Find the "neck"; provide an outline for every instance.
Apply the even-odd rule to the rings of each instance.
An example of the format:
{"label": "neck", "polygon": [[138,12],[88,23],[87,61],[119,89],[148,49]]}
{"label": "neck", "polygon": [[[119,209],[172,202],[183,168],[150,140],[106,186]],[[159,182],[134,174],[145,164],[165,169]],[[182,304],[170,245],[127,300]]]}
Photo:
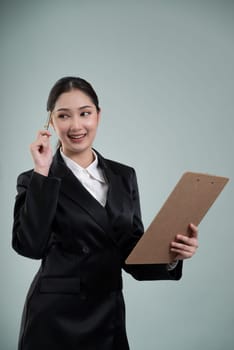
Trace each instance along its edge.
{"label": "neck", "polygon": [[92,149],[86,150],[86,151],[81,153],[75,152],[68,152],[63,150],[63,147],[62,150],[64,154],[75,162],[80,166],[83,168],[86,168],[94,161],[95,157],[93,152]]}

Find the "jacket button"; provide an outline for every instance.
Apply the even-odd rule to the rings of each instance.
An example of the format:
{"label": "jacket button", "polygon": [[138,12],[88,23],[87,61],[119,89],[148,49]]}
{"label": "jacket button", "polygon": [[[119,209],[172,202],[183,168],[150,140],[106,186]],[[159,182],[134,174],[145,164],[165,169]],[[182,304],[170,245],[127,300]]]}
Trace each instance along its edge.
{"label": "jacket button", "polygon": [[82,248],[82,252],[85,254],[87,254],[91,251],[90,250],[87,246],[83,246]]}

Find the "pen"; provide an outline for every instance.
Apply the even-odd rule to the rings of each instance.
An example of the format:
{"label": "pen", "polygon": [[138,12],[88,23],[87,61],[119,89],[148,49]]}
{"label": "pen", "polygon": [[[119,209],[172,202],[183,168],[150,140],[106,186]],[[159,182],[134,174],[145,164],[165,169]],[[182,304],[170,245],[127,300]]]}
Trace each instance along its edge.
{"label": "pen", "polygon": [[44,126],[44,127],[47,131],[49,128],[50,121],[51,117],[51,113],[49,110],[47,118],[46,123]]}

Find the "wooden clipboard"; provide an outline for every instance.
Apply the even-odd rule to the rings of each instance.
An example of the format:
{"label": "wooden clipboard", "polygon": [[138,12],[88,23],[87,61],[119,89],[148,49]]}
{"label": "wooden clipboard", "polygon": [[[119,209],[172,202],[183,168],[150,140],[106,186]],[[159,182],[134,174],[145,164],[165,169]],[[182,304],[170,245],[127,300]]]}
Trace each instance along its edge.
{"label": "wooden clipboard", "polygon": [[174,260],[175,254],[170,252],[170,244],[178,233],[189,235],[188,227],[189,223],[199,224],[226,184],[229,179],[225,177],[216,176],[198,173],[186,172],[183,175],[154,219],[148,228],[126,260],[126,264],[146,264],[169,263]]}

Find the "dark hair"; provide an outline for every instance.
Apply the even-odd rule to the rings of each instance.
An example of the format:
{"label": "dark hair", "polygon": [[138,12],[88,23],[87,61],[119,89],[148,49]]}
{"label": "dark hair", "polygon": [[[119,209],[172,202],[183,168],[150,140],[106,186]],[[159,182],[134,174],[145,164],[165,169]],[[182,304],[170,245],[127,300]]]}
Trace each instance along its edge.
{"label": "dark hair", "polygon": [[97,95],[90,83],[83,79],[78,77],[68,76],[62,78],[58,80],[52,88],[49,94],[47,102],[47,111],[52,111],[54,108],[56,102],[59,97],[62,93],[68,92],[72,90],[77,89],[81,91],[89,97],[92,101],[96,107],[97,111],[100,111],[99,103]]}

